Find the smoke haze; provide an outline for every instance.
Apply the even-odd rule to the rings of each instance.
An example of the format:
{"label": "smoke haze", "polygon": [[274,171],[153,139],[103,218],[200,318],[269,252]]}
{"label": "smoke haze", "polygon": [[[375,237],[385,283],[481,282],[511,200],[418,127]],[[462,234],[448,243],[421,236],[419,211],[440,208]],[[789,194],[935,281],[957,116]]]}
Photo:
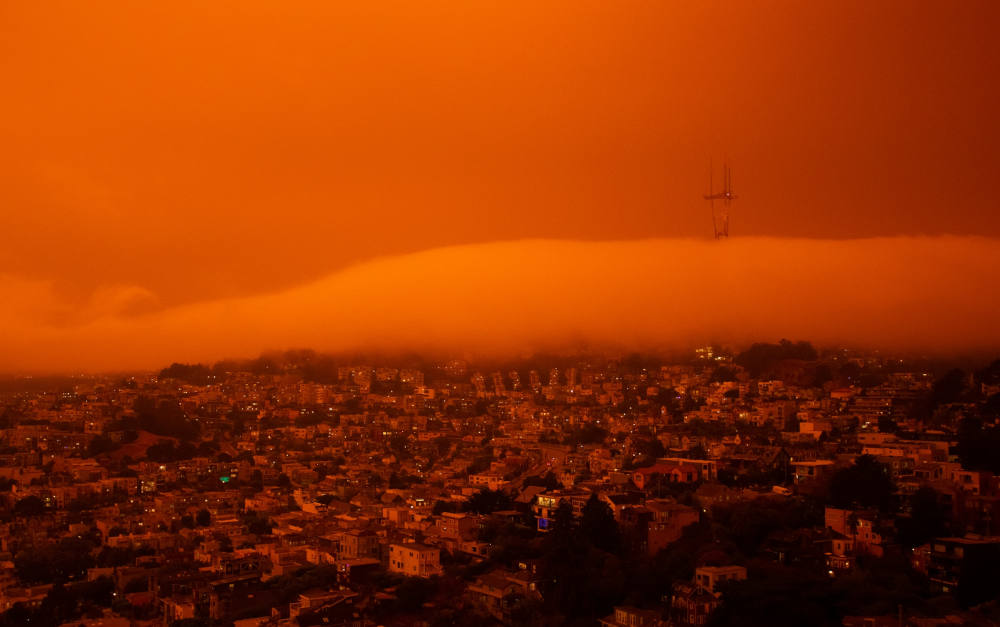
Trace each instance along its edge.
{"label": "smoke haze", "polygon": [[[147,2],[50,0],[0,3],[0,74],[9,97],[0,99],[0,272],[48,283],[61,304],[120,307],[116,297],[128,298],[132,312],[268,294],[316,281],[361,261],[441,247],[535,238],[591,241],[709,237],[709,165],[729,158],[739,199],[733,210],[734,236],[846,239],[951,234],[1000,237],[1000,207],[992,182],[1000,168],[1000,80],[1000,1],[946,2],[879,1],[531,2],[244,0]],[[114,291],[131,284],[155,294],[155,300]]]}
{"label": "smoke haze", "polygon": [[271,349],[455,351],[513,355],[532,349],[556,350],[584,344],[592,348],[671,349],[709,342],[743,343],[788,337],[821,343],[951,353],[963,350],[1000,347],[1000,327],[996,322],[1000,241],[987,238],[942,236],[835,240],[740,238],[722,242],[664,239],[612,242],[532,240],[448,247],[369,261],[295,288],[264,295],[194,303],[156,311],[157,296],[141,285],[104,286],[82,306],[62,303],[48,284],[0,276],[9,307],[0,316],[0,370],[23,372],[157,368],[175,361],[193,362],[252,356]]}

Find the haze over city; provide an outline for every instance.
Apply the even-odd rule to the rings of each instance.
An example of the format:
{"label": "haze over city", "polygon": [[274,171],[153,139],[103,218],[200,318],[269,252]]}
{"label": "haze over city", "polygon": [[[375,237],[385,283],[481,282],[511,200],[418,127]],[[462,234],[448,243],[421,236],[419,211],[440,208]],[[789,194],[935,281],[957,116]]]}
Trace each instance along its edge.
{"label": "haze over city", "polygon": [[1,627],[1000,627],[1000,109],[1000,3],[995,0],[405,1],[241,0],[0,2],[0,614]]}
{"label": "haze over city", "polygon": [[119,370],[125,368],[155,368],[174,361],[209,362],[291,348],[509,357],[539,351],[592,350],[670,352],[710,343],[744,346],[759,340],[808,337],[824,346],[841,345],[944,356],[980,353],[1000,346],[1000,330],[995,321],[1000,247],[990,238],[957,237],[820,240],[745,237],[723,242],[702,239],[595,242],[535,240],[450,247],[365,262],[307,284],[271,293],[157,308],[150,293],[138,287],[100,291],[77,310],[57,300],[45,284],[6,283],[10,305],[0,317],[1,367],[22,372]]}
{"label": "haze over city", "polygon": [[[608,5],[555,2],[542,4],[368,3],[103,3],[7,3],[0,11],[4,45],[0,60],[10,96],[0,106],[4,150],[0,178],[0,287],[8,304],[0,337],[0,371],[27,372],[153,367],[174,359],[212,360],[286,348],[354,348],[400,342],[410,348],[520,351],[565,343],[686,345],[715,339],[742,342],[793,336],[860,346],[942,351],[998,345],[989,314],[995,303],[1000,213],[991,183],[999,164],[997,4],[993,3],[809,2]],[[731,163],[737,192],[730,241],[714,242],[705,195],[710,167]]]}

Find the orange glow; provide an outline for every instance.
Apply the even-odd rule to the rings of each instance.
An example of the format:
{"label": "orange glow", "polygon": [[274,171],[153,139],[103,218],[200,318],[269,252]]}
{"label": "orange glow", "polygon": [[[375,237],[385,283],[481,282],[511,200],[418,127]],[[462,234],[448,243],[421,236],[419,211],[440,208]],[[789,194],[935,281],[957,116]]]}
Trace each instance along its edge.
{"label": "orange glow", "polygon": [[853,240],[733,239],[722,246],[706,240],[654,240],[603,243],[538,240],[444,248],[362,264],[312,283],[272,294],[185,305],[154,313],[129,314],[130,293],[108,293],[104,301],[94,300],[72,324],[53,322],[61,311],[47,298],[43,285],[3,285],[22,307],[0,318],[0,343],[5,349],[0,367],[32,369],[155,367],[174,361],[209,361],[225,357],[249,357],[271,349],[418,351],[433,353],[518,355],[525,351],[576,348],[635,350],[671,349],[713,342],[746,342],[761,338],[808,337],[818,342],[940,352],[1000,347],[1000,329],[996,324],[996,268],[1000,266],[1000,245],[989,239],[944,237]]}
{"label": "orange glow", "polygon": [[[728,248],[739,250],[739,238],[793,238],[810,251],[827,251],[827,239],[956,234],[1000,237],[1000,217],[992,181],[1000,167],[999,4],[987,0],[915,6],[912,2],[562,2],[534,3],[250,1],[4,3],[0,10],[0,69],[7,95],[0,103],[0,278],[17,325],[0,334],[1,368],[108,367],[247,353],[254,349],[220,328],[224,302],[276,308],[244,323],[270,348],[313,344],[284,304],[351,300],[358,314],[330,314],[357,338],[391,337],[408,309],[436,311],[442,298],[487,298],[491,312],[542,317],[549,306],[568,330],[588,299],[570,297],[574,310],[502,280],[558,276],[566,282],[544,286],[559,295],[613,291],[616,277],[600,288],[558,255],[524,243],[471,249],[470,267],[508,286],[505,294],[476,276],[453,277],[452,257],[433,251],[413,259],[422,272],[414,276],[402,255],[450,246],[542,238],[574,242],[710,237],[711,223],[704,201],[709,159],[730,156],[738,195]],[[761,257],[759,286],[773,283],[805,294],[846,279],[814,255],[791,265],[821,265],[804,283],[787,283],[785,264],[754,241],[745,244]],[[650,307],[669,305],[641,294],[668,289],[681,244],[667,246],[663,261],[643,257],[629,296]],[[377,258],[372,283],[400,289],[400,276],[432,289],[405,288],[406,299],[364,290],[318,296],[319,285],[346,290],[344,269]],[[935,265],[919,259],[876,259],[928,271],[974,263],[949,239]],[[578,332],[605,341],[619,318],[586,318]],[[822,325],[800,329],[851,340],[852,329],[830,312]],[[624,275],[645,244],[607,248]],[[858,313],[872,295],[856,300],[848,293],[824,304]],[[322,335],[330,324],[315,320],[318,343],[341,345],[347,335]],[[877,282],[862,260],[844,259],[862,282]],[[978,314],[987,296],[951,292]],[[997,240],[975,240],[975,254],[993,258]],[[569,243],[574,255],[604,254],[605,248]],[[800,321],[791,319],[767,332],[793,336]],[[715,251],[697,249],[698,264],[715,264]],[[988,276],[973,275],[968,282],[997,291]],[[865,242],[833,250],[853,250],[880,256]],[[463,329],[445,344],[481,337]],[[136,334],[152,328],[163,337],[140,341]],[[528,341],[521,329],[502,338]],[[400,318],[374,316],[376,305]],[[907,282],[902,295],[925,289]],[[60,340],[78,352],[63,356]]]}

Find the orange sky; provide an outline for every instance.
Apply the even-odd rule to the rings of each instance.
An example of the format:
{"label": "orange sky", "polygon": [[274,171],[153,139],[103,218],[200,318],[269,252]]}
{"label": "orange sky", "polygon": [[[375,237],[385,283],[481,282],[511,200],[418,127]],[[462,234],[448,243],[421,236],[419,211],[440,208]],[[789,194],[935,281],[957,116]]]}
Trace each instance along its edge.
{"label": "orange sky", "polygon": [[739,200],[732,216],[734,236],[833,238],[946,233],[1000,236],[1000,204],[992,187],[1000,161],[1000,39],[998,2],[821,1],[801,2],[273,2],[261,0],[122,2],[0,3],[0,70],[6,94],[0,102],[0,272],[6,282],[40,290],[51,321],[78,324],[102,308],[139,314],[218,299],[265,295],[315,281],[352,263],[450,245],[524,239],[621,240],[649,237],[706,237],[712,227],[703,201],[709,160],[730,156]]}

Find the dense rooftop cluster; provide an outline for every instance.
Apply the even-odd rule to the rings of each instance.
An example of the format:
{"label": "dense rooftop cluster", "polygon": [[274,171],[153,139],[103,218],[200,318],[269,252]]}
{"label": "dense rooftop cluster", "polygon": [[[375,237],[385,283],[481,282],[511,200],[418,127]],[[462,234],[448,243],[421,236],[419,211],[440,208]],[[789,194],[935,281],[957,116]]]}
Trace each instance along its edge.
{"label": "dense rooftop cluster", "polygon": [[690,358],[535,357],[504,363],[429,362],[407,357],[373,364],[301,352],[208,366],[176,364],[154,375],[4,381],[0,394],[0,625],[333,626],[496,624],[537,625],[991,625],[1000,619],[1000,536],[1000,362],[967,373],[922,362],[842,351],[817,352],[805,342],[755,346],[736,355],[714,346],[700,349]]}

